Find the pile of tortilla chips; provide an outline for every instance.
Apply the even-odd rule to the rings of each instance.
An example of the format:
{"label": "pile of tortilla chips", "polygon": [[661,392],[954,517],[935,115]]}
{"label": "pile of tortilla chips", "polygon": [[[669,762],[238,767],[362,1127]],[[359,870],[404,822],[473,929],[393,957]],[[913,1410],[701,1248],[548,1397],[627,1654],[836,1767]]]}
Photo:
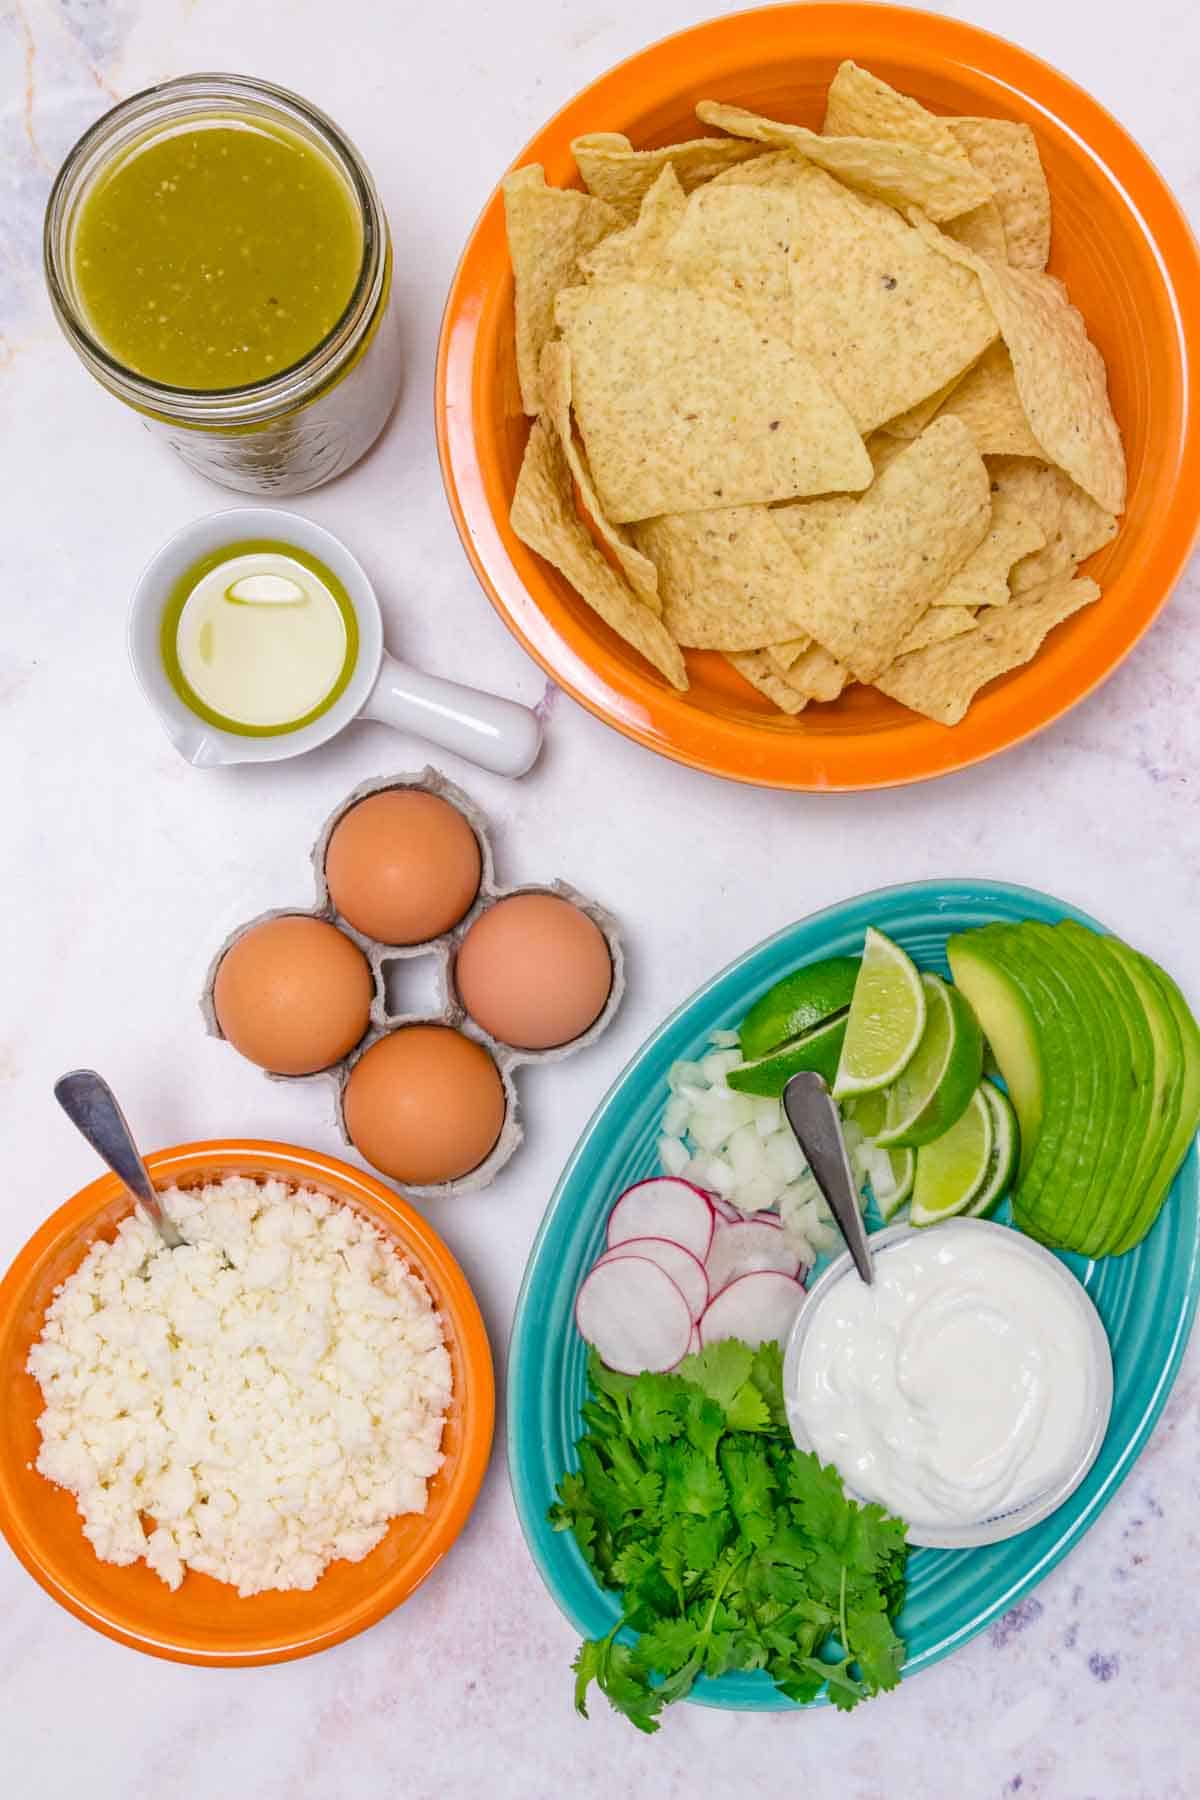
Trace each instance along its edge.
{"label": "pile of tortilla chips", "polygon": [[1032,129],[1009,120],[941,118],[849,61],[831,83],[822,133],[704,101],[698,117],[726,134],[643,152],[615,133],[592,133],[572,145],[586,192],[547,187],[540,166],[521,168],[504,185],[515,289],[517,361],[523,405],[534,420],[511,511],[516,534],[558,568],[599,616],[680,690],[688,686],[683,647],[714,649],[788,715],[862,681],[945,726],[959,723],[982,685],[1033,658],[1050,629],[1100,594],[1077,565],[1113,538],[1125,499],[1125,463],[1102,360],[1060,281],[1044,273],[1052,231],[1049,195]]}

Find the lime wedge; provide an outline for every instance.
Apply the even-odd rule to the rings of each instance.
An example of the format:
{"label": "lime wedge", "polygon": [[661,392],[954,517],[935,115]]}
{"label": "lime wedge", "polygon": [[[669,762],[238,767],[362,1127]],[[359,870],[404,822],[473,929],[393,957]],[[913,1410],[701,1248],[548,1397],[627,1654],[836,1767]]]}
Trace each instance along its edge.
{"label": "lime wedge", "polygon": [[989,1168],[981,1190],[965,1210],[969,1216],[982,1216],[991,1210],[1005,1194],[1013,1179],[1019,1153],[1019,1135],[1015,1111],[1007,1096],[987,1080],[981,1082],[981,1091],[992,1115],[994,1138]]}
{"label": "lime wedge", "polygon": [[915,1226],[927,1226],[965,1211],[983,1190],[989,1175],[994,1138],[992,1114],[981,1084],[975,1091],[965,1111],[947,1133],[918,1149],[910,1222]]}
{"label": "lime wedge", "polygon": [[915,1174],[915,1154],[910,1148],[890,1149],[877,1145],[877,1134],[883,1128],[887,1115],[888,1090],[877,1090],[859,1096],[846,1102],[842,1110],[864,1133],[864,1142],[856,1154],[858,1161],[869,1177],[877,1211],[886,1223],[911,1195]]}
{"label": "lime wedge", "polygon": [[758,1060],[849,1007],[859,969],[858,958],[835,957],[794,970],[761,996],[747,1012],[738,1030],[742,1055],[748,1063]]}
{"label": "lime wedge", "polygon": [[875,1135],[880,1145],[917,1147],[943,1136],[963,1113],[980,1081],[982,1062],[982,1034],[974,1014],[964,996],[934,974],[922,973],[920,979],[926,1002],[926,1023],[918,1048],[889,1092],[886,1125]]}
{"label": "lime wedge", "polygon": [[793,1075],[802,1071],[815,1071],[823,1075],[828,1082],[833,1080],[846,1030],[846,1016],[843,1012],[761,1059],[730,1070],[726,1076],[727,1085],[736,1091],[758,1096],[779,1097]]}
{"label": "lime wedge", "polygon": [[886,1087],[900,1075],[916,1051],[925,1026],[926,1000],[921,978],[913,962],[897,944],[873,928],[867,929],[863,956],[851,1002],[845,1038],[833,1088],[835,1097],[840,1099]]}

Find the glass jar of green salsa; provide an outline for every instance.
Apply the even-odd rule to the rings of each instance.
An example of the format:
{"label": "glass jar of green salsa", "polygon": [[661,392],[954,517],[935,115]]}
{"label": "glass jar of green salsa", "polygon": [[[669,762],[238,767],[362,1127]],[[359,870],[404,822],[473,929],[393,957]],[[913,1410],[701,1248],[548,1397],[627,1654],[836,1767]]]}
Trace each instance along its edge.
{"label": "glass jar of green salsa", "polygon": [[83,363],[106,388],[129,405],[201,475],[244,492],[294,494],[314,488],[350,468],[376,440],[393,408],[402,374],[399,330],[391,300],[391,247],[387,221],[367,168],[334,123],[292,93],[246,77],[203,73],[173,80],[132,97],[101,118],[71,150],[49,196],[44,241],[46,278],[59,322]]}

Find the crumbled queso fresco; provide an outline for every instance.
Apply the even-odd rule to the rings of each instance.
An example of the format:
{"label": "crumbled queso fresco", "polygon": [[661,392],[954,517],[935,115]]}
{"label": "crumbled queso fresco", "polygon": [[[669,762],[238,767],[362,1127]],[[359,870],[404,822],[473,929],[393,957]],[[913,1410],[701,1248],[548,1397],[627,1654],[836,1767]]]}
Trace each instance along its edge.
{"label": "crumbled queso fresco", "polygon": [[76,1495],[86,1535],[101,1560],[124,1565],[142,1559],[174,1589],[189,1567],[234,1585],[243,1597],[269,1589],[309,1589],[333,1559],[361,1560],[383,1537],[390,1517],[425,1511],[428,1480],[442,1464],[440,1444],[453,1379],[440,1321],[429,1292],[384,1236],[362,1217],[317,1191],[233,1176],[200,1189],[165,1191],[162,1202],[188,1242],[172,1252],[140,1217],[123,1221],[114,1242],[98,1242],[55,1295],[26,1365],[45,1395],[37,1469]]}

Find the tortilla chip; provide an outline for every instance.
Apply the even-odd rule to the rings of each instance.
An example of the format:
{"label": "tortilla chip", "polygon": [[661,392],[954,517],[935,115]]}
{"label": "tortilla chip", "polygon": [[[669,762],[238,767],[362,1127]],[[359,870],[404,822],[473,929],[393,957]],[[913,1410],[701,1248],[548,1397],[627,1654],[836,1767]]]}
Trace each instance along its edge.
{"label": "tortilla chip", "polygon": [[883,693],[945,726],[959,724],[979,689],[994,679],[1032,660],[1051,629],[1100,596],[1098,585],[1089,579],[1066,577],[1029,591],[1007,607],[989,609],[978,618],[976,630],[965,636],[921,650],[894,663],[874,683]]}
{"label": "tortilla chip", "polygon": [[659,270],[663,277],[712,292],[745,310],[761,330],[790,343],[792,322],[789,249],[800,228],[800,215],[794,193],[782,187],[745,185],[709,186],[696,190],[687,202],[686,217],[663,251]]}
{"label": "tortilla chip", "polygon": [[578,258],[623,223],[619,214],[604,203],[572,189],[547,187],[541,165],[531,164],[510,174],[503,183],[507,236],[514,275],[516,355],[523,409],[533,415],[541,409],[540,359],[543,346],[555,334],[554,299],[559,290],[577,279]]}
{"label": "tortilla chip", "polygon": [[1011,455],[1043,459],[1043,453],[1030,428],[1017,388],[1010,355],[1003,339],[996,341],[950,393],[940,409],[940,416],[957,416],[970,430],[981,455]]}
{"label": "tortilla chip", "polygon": [[1007,238],[999,208],[994,200],[990,200],[971,210],[943,223],[942,228],[946,234],[988,260],[1003,264],[1008,262]]}
{"label": "tortilla chip", "polygon": [[716,177],[708,185],[710,189],[719,191],[729,187],[749,187],[788,190],[805,187],[814,175],[819,177],[823,174],[811,163],[787,150],[761,152],[754,160],[736,166]]}
{"label": "tortilla chip", "polygon": [[1003,226],[1009,264],[1026,269],[1043,270],[1048,259],[1051,233],[1051,202],[1034,132],[1026,123],[988,118],[959,118],[945,120],[950,133],[967,155],[976,171],[990,184]]}
{"label": "tortilla chip", "polygon": [[579,269],[586,280],[639,278],[658,265],[664,246],[674,234],[685,216],[688,202],[672,165],[668,162],[645,195],[636,221],[606,238],[579,259]]}
{"label": "tortilla chip", "polygon": [[785,503],[771,509],[772,520],[787,542],[793,554],[805,568],[810,568],[821,551],[829,533],[857,504],[856,496],[845,494],[832,494],[812,499]]}
{"label": "tortilla chip", "polygon": [[575,412],[598,492],[609,519],[621,524],[673,512],[696,511],[868,486],[873,471],[851,417],[811,364],[781,341],[763,336],[744,312],[713,296],[682,287],[619,282],[572,289],[559,295],[555,314],[572,354]]}
{"label": "tortilla chip", "polygon": [[656,563],[667,629],[680,645],[729,651],[757,649],[797,634],[794,597],[799,574],[796,562],[775,524],[773,512],[764,506],[752,505],[667,515],[646,520],[633,528],[637,546]]}
{"label": "tortilla chip", "polygon": [[802,568],[794,605],[801,627],[860,680],[871,681],[893,662],[907,634],[985,534],[992,509],[988,475],[965,428],[956,420],[935,421],[920,438],[902,451],[830,535],[811,569]]}
{"label": "tortilla chip", "polygon": [[652,611],[635,596],[604,557],[575,511],[571,473],[557,436],[545,418],[538,418],[532,427],[511,510],[511,524],[516,535],[558,569],[602,620],[645,658],[677,689],[686,690],[689,682],[681,652]]}
{"label": "tortilla chip", "polygon": [[914,144],[953,162],[961,162],[966,154],[947,129],[946,121],[929,111],[918,101],[896,89],[849,59],[841,64],[828,89],[823,135],[883,139]]}
{"label": "tortilla chip", "polygon": [[967,559],[932,603],[934,608],[949,610],[1008,604],[1011,597],[1009,581],[1014,565],[1046,544],[1046,534],[1035,515],[1010,496],[993,491],[991,518],[988,531],[978,547]]}
{"label": "tortilla chip", "polygon": [[933,220],[951,219],[992,197],[991,185],[966,162],[937,156],[915,144],[871,138],[821,136],[802,127],[768,119],[736,107],[703,100],[695,110],[703,121],[729,131],[732,135],[792,150],[820,166],[852,188],[902,210],[916,205]]}
{"label": "tortilla chip", "polygon": [[879,430],[891,437],[910,441],[920,436],[926,426],[942,407],[944,403],[967,376],[960,372],[942,387],[906,411],[887,421]]}
{"label": "tortilla chip", "polygon": [[933,645],[955,639],[977,628],[973,610],[964,606],[948,606],[939,608],[931,607],[908,632],[900,647],[899,656],[903,657]]}
{"label": "tortilla chip", "polygon": [[571,142],[571,149],[588,192],[613,206],[632,223],[646,195],[666,166],[672,167],[685,193],[733,166],[761,154],[756,145],[714,137],[704,138],[652,150],[635,151],[628,138],[618,133],[601,132],[582,135]]}
{"label": "tortilla chip", "polygon": [[729,654],[726,659],[743,677],[788,715],[796,715],[807,705],[807,698],[792,687],[788,681],[773,668],[764,650]]}
{"label": "tortilla chip", "polygon": [[1003,457],[988,459],[994,507],[1003,501],[1035,520],[1042,530],[1045,545],[1026,554],[1011,571],[1011,589],[1016,594],[1073,571],[1078,564],[1115,538],[1118,527],[1116,517],[1100,508],[1056,467],[1024,458]]}
{"label": "tortilla chip", "polygon": [[996,323],[969,269],[955,269],[955,278],[947,282],[945,263],[891,208],[852,193],[824,175],[794,190],[801,226],[790,259],[793,308],[792,343],[810,358],[849,410],[864,435],[936,393],[972,363],[996,336]]}
{"label": "tortilla chip", "polygon": [[918,212],[910,216],[924,239],[948,259],[975,271],[1010,353],[1018,394],[1033,437],[1048,460],[1057,464],[1105,510],[1119,514],[1125,504],[1125,461],[1120,434],[1109,401],[1104,360],[1089,338],[1082,316],[1066,299],[1059,282],[1024,268],[999,268],[950,240]]}
{"label": "tortilla chip", "polygon": [[658,588],[658,575],[654,563],[633,544],[624,531],[606,518],[595,491],[590,471],[576,443],[572,422],[572,379],[570,351],[560,340],[544,346],[541,363],[541,377],[545,412],[556,431],[570,471],[585,506],[598,532],[615,557],[635,594],[659,617],[663,610]]}
{"label": "tortilla chip", "polygon": [[805,651],[811,647],[813,641],[806,634],[777,644],[766,646],[766,654],[779,673],[786,675]]}
{"label": "tortilla chip", "polygon": [[[851,678],[849,670],[820,645],[808,640],[802,640],[803,648],[789,663],[785,672],[788,683],[808,699],[817,702],[830,702],[837,699]],[[773,647],[767,650],[771,660],[780,666]]]}

